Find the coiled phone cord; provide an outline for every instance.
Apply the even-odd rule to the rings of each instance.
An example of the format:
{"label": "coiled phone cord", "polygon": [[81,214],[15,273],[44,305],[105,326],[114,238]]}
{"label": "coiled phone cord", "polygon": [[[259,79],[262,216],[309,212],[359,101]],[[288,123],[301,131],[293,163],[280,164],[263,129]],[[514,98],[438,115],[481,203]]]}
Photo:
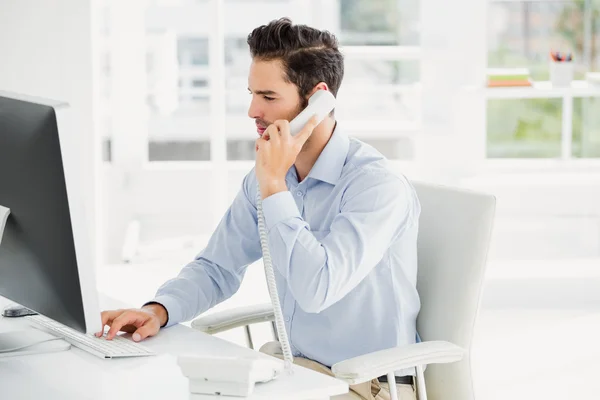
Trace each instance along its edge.
{"label": "coiled phone cord", "polygon": [[292,373],[293,357],[288,337],[283,319],[283,315],[279,299],[278,292],[268,242],[268,238],[262,205],[262,201],[260,187],[257,187],[257,207],[258,227],[266,278],[272,305],[273,305],[276,327],[284,358],[284,368],[288,373]]}

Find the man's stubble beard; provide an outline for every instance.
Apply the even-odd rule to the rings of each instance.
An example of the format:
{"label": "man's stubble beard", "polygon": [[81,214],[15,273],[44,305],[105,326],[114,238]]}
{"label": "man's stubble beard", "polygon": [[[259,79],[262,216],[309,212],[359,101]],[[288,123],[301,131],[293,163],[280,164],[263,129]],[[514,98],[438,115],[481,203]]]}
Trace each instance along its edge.
{"label": "man's stubble beard", "polygon": [[[294,118],[300,114],[308,105],[309,103],[307,98],[301,97],[301,101],[298,107],[294,116]],[[307,150],[305,149],[309,148],[312,142],[311,139],[312,134],[306,141],[303,146],[301,152]]]}

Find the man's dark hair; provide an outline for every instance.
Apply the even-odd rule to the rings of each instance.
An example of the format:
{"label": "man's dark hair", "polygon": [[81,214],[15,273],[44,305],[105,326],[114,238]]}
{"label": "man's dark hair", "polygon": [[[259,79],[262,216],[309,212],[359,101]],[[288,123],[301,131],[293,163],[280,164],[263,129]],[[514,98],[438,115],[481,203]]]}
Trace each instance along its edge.
{"label": "man's dark hair", "polygon": [[336,96],[342,81],[344,72],[344,63],[343,56],[338,48],[338,42],[335,36],[327,31],[323,31],[304,25],[294,25],[288,17],[274,20],[253,30],[248,36],[247,40],[252,58],[264,61],[281,60],[286,75],[284,78],[298,87],[299,94],[306,104],[306,99],[311,90],[320,82],[325,82],[332,94]]}

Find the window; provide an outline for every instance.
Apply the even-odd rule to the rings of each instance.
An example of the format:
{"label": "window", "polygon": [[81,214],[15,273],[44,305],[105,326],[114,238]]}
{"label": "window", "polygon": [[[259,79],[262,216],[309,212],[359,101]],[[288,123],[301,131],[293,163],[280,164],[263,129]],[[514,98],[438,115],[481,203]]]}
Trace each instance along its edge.
{"label": "window", "polygon": [[578,158],[600,158],[600,98],[581,98],[575,99],[574,105],[573,132],[573,146],[572,144],[573,157]]}
{"label": "window", "polygon": [[204,37],[182,37],[178,39],[178,56],[179,64],[183,66],[198,65],[208,65],[208,38]]}
{"label": "window", "polygon": [[[597,69],[600,47],[593,45],[598,42],[600,32],[596,22],[600,14],[600,9],[597,4],[589,12],[585,8],[586,0],[568,0],[564,1],[522,1],[514,2],[492,1],[489,12],[490,17],[490,36],[488,62],[490,66],[515,67],[528,67],[531,71],[532,78],[538,80],[547,80],[549,75],[549,51],[553,50],[573,52],[577,72],[576,77],[581,79],[587,71]],[[586,13],[592,13],[591,32],[585,33]]]}
{"label": "window", "polygon": [[196,79],[192,80],[192,86],[195,87],[207,87],[208,85],[208,80],[206,79]]}
{"label": "window", "polygon": [[561,99],[509,99],[507,100],[489,100],[488,105],[488,142],[487,157],[492,158],[550,158],[559,157],[561,153]]}
{"label": "window", "polygon": [[206,161],[210,160],[210,142],[206,140],[199,141],[195,140],[186,140],[185,135],[173,135],[172,139],[168,141],[151,141],[149,145],[149,161]]}
{"label": "window", "polygon": [[[105,182],[109,183],[106,206],[108,214],[119,213],[119,222],[107,224],[105,236],[108,259],[119,260],[128,222],[141,223],[140,242],[153,243],[147,247],[161,253],[159,242],[175,236],[205,234],[211,231],[222,215],[241,179],[252,166],[255,158],[254,143],[257,137],[254,121],[247,116],[251,96],[247,92],[250,56],[246,41],[251,29],[287,14],[296,23],[301,23],[332,31],[339,38],[346,61],[344,81],[338,96],[337,117],[346,121],[348,133],[375,147],[388,157],[397,160],[413,160],[415,153],[414,133],[419,129],[420,101],[420,80],[418,0],[311,0],[309,7],[305,0],[224,0],[219,8],[223,13],[218,19],[213,2],[201,0],[151,0],[131,3],[111,2],[106,17],[111,32],[101,32],[98,72],[100,83],[108,88],[99,103],[104,142],[103,159],[107,160]],[[123,182],[115,184],[114,176],[124,176]]]}
{"label": "window", "polygon": [[354,119],[358,117],[365,120],[386,120],[407,121],[415,118],[415,110],[418,106],[414,91],[419,79],[419,61],[362,60],[358,58],[351,58],[346,61],[344,81],[340,90],[338,101],[338,112],[337,116],[341,119]]}
{"label": "window", "polygon": [[108,138],[104,138],[103,137],[101,149],[102,147],[102,161],[110,163],[112,160],[112,141]]}
{"label": "window", "polygon": [[[488,51],[488,67],[524,67],[529,69],[531,78],[535,82],[547,81],[549,77],[549,52],[553,50],[572,53],[574,58],[575,80],[584,80],[586,72],[598,70],[600,66],[600,6],[597,2],[581,0],[549,1],[540,0],[536,1],[491,1],[489,13]],[[568,91],[562,101],[552,96],[525,100],[519,96],[510,100],[491,100],[488,104],[488,122],[487,155],[493,158],[511,158],[598,157],[598,152],[592,138],[597,136],[593,115],[585,105],[598,104],[593,98],[570,98]],[[563,134],[573,151],[564,154],[570,147],[560,145]],[[572,142],[570,138],[570,131],[562,131],[561,126],[572,126]]]}
{"label": "window", "polygon": [[338,96],[338,118],[352,122],[358,128],[350,134],[374,147],[391,159],[412,159],[414,142],[411,137],[417,129],[420,112],[419,79],[419,57],[405,57],[403,50],[418,45],[419,41],[418,22],[418,0],[381,0],[377,1],[359,0],[339,0],[340,23],[338,36],[345,55],[345,77]]}
{"label": "window", "polygon": [[392,46],[399,45],[418,45],[419,41],[418,30],[418,2],[414,0],[340,0],[340,13],[341,27],[340,40],[343,45],[388,45]]}
{"label": "window", "polygon": [[[279,0],[266,3],[257,1],[226,1],[223,6],[225,17],[223,44],[226,119],[224,124],[225,150],[228,161],[255,160],[253,145],[256,138],[254,123],[247,116],[250,98],[247,94],[247,78],[251,61],[246,41],[247,35],[253,28],[283,15],[289,15],[294,22],[318,26],[320,21],[326,21],[329,29],[336,35],[346,56],[344,81],[338,95],[337,117],[348,121],[353,130],[350,134],[395,157],[407,157],[412,154],[409,136],[417,130],[420,111],[418,43],[418,0],[315,0],[308,9],[300,0]],[[144,23],[146,48],[144,61],[147,84],[147,93],[141,93],[148,108],[148,161],[211,161],[212,92],[210,39],[215,33],[211,27],[210,2],[187,0],[154,0],[138,10],[145,15]],[[108,72],[112,67],[109,51],[103,59],[103,70]],[[394,142],[404,150],[390,152]],[[223,79],[219,76],[216,87],[220,86]]]}

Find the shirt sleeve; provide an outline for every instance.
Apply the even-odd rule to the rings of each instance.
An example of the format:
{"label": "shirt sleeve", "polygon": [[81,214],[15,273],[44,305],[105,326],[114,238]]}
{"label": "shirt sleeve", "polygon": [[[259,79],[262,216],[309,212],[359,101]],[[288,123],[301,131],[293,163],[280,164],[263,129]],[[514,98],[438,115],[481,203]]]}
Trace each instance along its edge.
{"label": "shirt sleeve", "polygon": [[414,220],[413,188],[407,182],[399,177],[389,173],[378,175],[371,173],[363,173],[349,185],[345,192],[340,212],[333,220],[329,234],[318,241],[311,232],[309,226],[302,218],[290,192],[281,192],[264,199],[263,204],[266,225],[269,232],[269,244],[274,264],[287,281],[288,286],[299,305],[306,312],[317,313],[333,305],[359,284],[384,256],[391,244]]}
{"label": "shirt sleeve", "polygon": [[254,199],[257,190],[251,185],[254,180],[254,169],[244,179],[242,187],[211,237],[208,244],[191,263],[182,268],[178,276],[164,283],[158,290],[153,301],[164,306],[168,315],[167,327],[193,318],[232,296],[239,288],[247,267],[262,256],[258,235],[257,214]]}

